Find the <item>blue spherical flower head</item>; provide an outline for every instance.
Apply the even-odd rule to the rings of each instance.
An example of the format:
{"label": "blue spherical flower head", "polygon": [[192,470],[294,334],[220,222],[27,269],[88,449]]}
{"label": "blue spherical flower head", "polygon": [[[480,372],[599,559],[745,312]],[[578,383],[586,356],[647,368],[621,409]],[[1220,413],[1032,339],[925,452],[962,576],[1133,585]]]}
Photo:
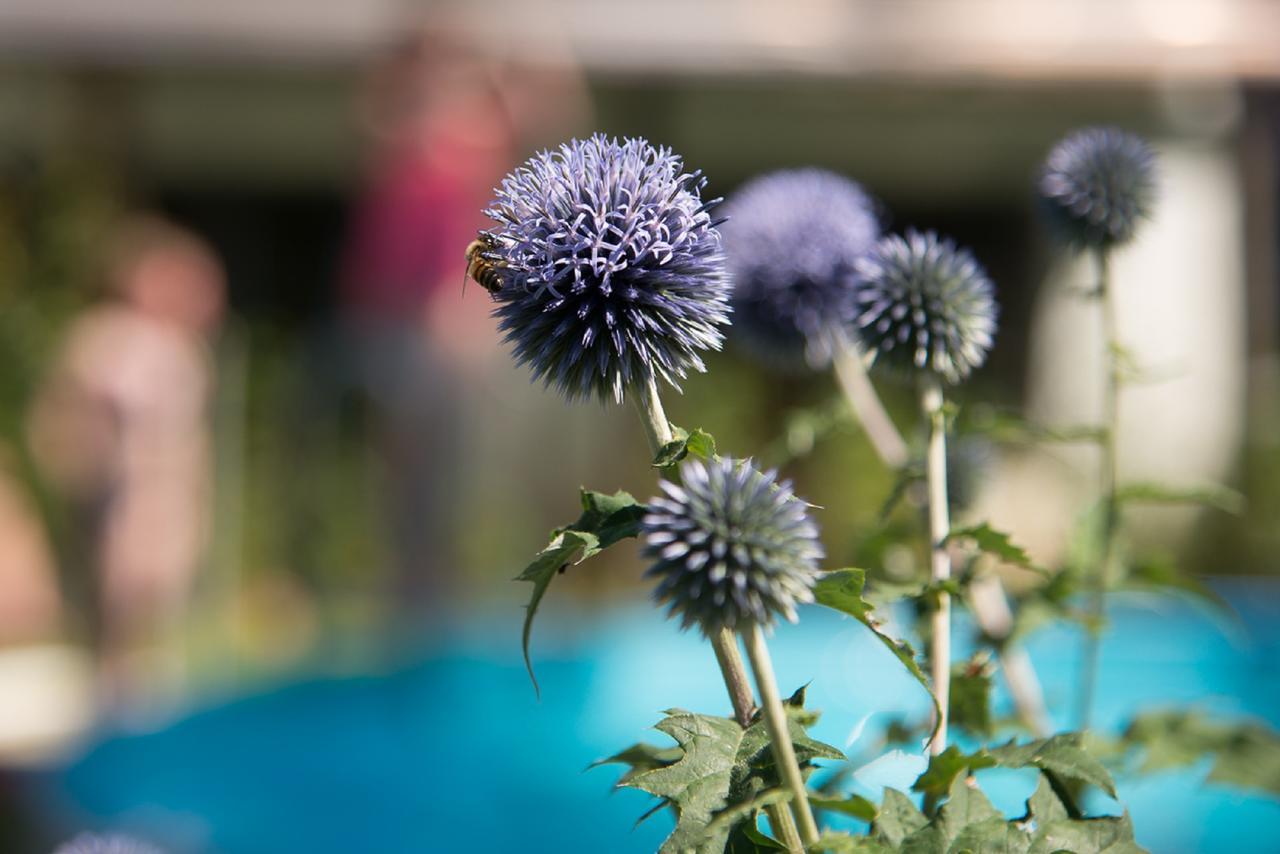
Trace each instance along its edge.
{"label": "blue spherical flower head", "polygon": [[488,232],[502,286],[494,294],[499,325],[519,362],[530,366],[535,376],[572,399],[597,397],[621,402],[628,387],[658,379],[676,386],[689,370],[705,370],[699,353],[720,348],[728,318],[728,281],[718,232],[708,210],[719,200],[703,202],[700,195],[706,181],[699,172],[685,173],[681,158],[640,138],[619,141],[598,135],[536,155],[504,179],[487,214],[499,224]]}
{"label": "blue spherical flower head", "polygon": [[908,231],[905,236],[884,236],[857,264],[862,283],[858,292],[859,312],[856,322],[862,341],[875,355],[876,363],[907,373],[931,372],[949,383],[958,382],[983,363],[992,344],[997,313],[992,282],[970,252],[931,232]]}
{"label": "blue spherical flower head", "polygon": [[1072,133],[1057,144],[1048,156],[1039,181],[1039,189],[1049,219],[1064,240],[1077,248],[1108,248],[1130,241],[1142,220],[1150,217],[1155,195],[1155,156],[1148,144],[1139,137],[1115,128],[1089,128]]}
{"label": "blue spherical flower head", "polygon": [[828,171],[810,168],[774,172],[749,181],[725,205],[724,245],[733,282],[734,336],[749,352],[766,362],[786,368],[806,364],[817,369],[831,361],[830,329],[850,323],[855,313],[855,260],[875,243],[881,229],[873,201],[858,183]]}
{"label": "blue spherical flower head", "polygon": [[654,596],[660,602],[669,604],[669,616],[679,617],[684,628],[697,624],[707,636],[725,627],[733,629],[752,622],[767,626],[779,615],[794,623],[797,603],[813,602],[812,592],[823,551],[806,505],[794,496],[789,482],[777,482],[775,472],[759,472],[748,462],[721,458],[706,462],[687,462],[681,469],[682,486],[662,481],[663,496],[652,500],[642,526],[646,541],[645,554],[654,560],[646,575],[659,581]]}

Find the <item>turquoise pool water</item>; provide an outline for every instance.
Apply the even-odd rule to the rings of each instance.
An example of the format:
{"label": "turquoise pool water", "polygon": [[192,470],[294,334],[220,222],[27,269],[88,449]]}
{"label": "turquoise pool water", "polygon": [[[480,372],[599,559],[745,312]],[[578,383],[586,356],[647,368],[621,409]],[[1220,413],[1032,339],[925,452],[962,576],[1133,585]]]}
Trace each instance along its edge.
{"label": "turquoise pool water", "polygon": [[[303,680],[195,710],[161,731],[140,735],[106,735],[75,763],[41,783],[36,807],[50,822],[137,830],[180,851],[255,852],[636,852],[654,851],[671,825],[665,813],[631,828],[652,801],[636,791],[611,791],[617,769],[583,770],[590,762],[642,738],[662,739],[649,729],[669,706],[724,713],[728,708],[710,652],[694,635],[681,634],[649,607],[635,607],[585,616],[548,609],[534,631],[542,700],[535,698],[519,656],[517,614],[476,617],[441,630],[413,661],[371,677]],[[1183,600],[1149,596],[1117,597],[1102,670],[1098,724],[1113,728],[1138,711],[1186,702],[1228,715],[1253,715],[1280,725],[1280,586],[1240,582],[1220,588],[1241,614],[1234,623]],[[892,715],[926,712],[925,695],[860,625],[831,613],[811,608],[799,626],[780,626],[771,645],[784,691],[810,681],[809,704],[824,711],[816,735],[858,754]],[[1280,851],[1280,801],[1201,782],[1208,768],[1118,781],[1142,842],[1155,853]],[[1029,647],[1054,707],[1067,707],[1079,646],[1075,632],[1057,627],[1034,635]],[[872,763],[856,777],[861,791],[878,797],[881,785],[908,786],[923,759],[907,754]],[[988,781],[997,805],[1017,814],[1031,784],[1021,775],[996,772]]]}

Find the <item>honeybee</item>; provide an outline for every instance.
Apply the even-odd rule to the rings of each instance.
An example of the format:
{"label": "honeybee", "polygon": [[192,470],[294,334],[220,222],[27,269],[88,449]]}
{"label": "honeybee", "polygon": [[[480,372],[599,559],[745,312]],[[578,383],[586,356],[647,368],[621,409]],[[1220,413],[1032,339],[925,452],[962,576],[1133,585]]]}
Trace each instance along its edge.
{"label": "honeybee", "polygon": [[499,246],[498,238],[489,233],[481,231],[474,240],[469,243],[465,251],[466,269],[464,281],[464,294],[466,278],[472,279],[492,294],[502,290],[503,282],[499,270],[507,265],[497,250]]}

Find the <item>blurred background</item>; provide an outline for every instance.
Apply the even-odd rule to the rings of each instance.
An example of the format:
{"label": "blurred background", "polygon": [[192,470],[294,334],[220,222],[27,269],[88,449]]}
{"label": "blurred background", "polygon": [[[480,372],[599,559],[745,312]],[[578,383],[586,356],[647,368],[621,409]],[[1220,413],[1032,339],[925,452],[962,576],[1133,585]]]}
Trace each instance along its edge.
{"label": "blurred background", "polygon": [[[1051,425],[1085,425],[1097,417],[1100,341],[1091,307],[1070,294],[1090,283],[1088,266],[1057,251],[1035,219],[1034,176],[1051,144],[1078,125],[1115,124],[1148,137],[1160,152],[1160,200],[1154,222],[1116,261],[1121,334],[1147,374],[1124,392],[1120,455],[1126,479],[1229,484],[1246,498],[1242,514],[1164,508],[1133,515],[1135,539],[1253,608],[1212,662],[1199,641],[1185,651],[1208,669],[1238,666],[1239,684],[1173,683],[1187,661],[1168,656],[1151,695],[1116,700],[1110,721],[1149,702],[1213,694],[1230,710],[1274,716],[1280,550],[1280,5],[1264,0],[796,0],[792,2],[405,2],[0,0],[0,850],[44,851],[82,829],[125,829],[174,851],[458,850],[457,817],[541,816],[537,850],[652,850],[661,831],[627,832],[644,799],[605,798],[611,772],[578,773],[587,762],[637,739],[667,706],[722,707],[698,645],[646,609],[635,550],[623,546],[556,580],[533,638],[545,699],[536,702],[520,661],[518,628],[529,586],[511,582],[552,528],[577,517],[577,487],[652,494],[643,436],[629,408],[563,404],[512,364],[475,283],[463,291],[463,252],[500,177],[535,151],[596,130],[668,144],[709,177],[713,197],[768,169],[817,164],[857,179],[882,203],[887,229],[937,228],[971,247],[996,281],[1002,323],[990,361],[960,393],[965,418],[1009,410]],[[863,436],[831,413],[837,390],[829,375],[777,375],[742,355],[730,344],[666,403],[674,422],[711,431],[723,448],[782,466],[820,513],[831,565],[908,566],[877,544],[878,513],[893,484]],[[1058,564],[1094,481],[1089,447],[998,447],[967,514],[1013,532],[1043,564]],[[814,633],[779,639],[797,684],[821,675],[833,642]],[[878,705],[841,682],[826,707],[841,729]],[[883,381],[881,391],[903,430],[912,433],[913,390]],[[1112,681],[1153,661],[1149,636],[1136,629]],[[599,810],[589,837],[566,836],[583,809]],[[1261,827],[1280,827],[1276,806],[1251,802]],[[1189,610],[1187,639],[1205,631],[1204,614]],[[454,741],[475,735],[489,746],[464,754]],[[699,662],[657,677],[658,660]],[[523,789],[534,774],[552,788],[536,797]],[[1049,637],[1039,647],[1050,661],[1066,642]]]}

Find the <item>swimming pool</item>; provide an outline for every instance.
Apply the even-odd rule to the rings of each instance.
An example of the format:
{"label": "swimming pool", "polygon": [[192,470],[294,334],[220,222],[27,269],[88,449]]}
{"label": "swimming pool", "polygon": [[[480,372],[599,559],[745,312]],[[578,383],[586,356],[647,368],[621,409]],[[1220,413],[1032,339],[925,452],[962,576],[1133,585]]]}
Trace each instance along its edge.
{"label": "swimming pool", "polygon": [[[438,631],[413,660],[373,676],[304,679],[194,710],[161,731],[140,735],[106,734],[77,761],[41,782],[40,808],[56,820],[137,830],[182,851],[257,852],[414,852],[418,851],[653,852],[671,825],[665,813],[631,829],[652,801],[640,792],[611,790],[618,768],[584,770],[589,763],[640,739],[661,740],[650,728],[668,707],[727,713],[727,703],[710,651],[695,635],[680,633],[651,608],[636,606],[563,619],[550,607],[539,619],[533,644],[543,697],[536,699],[519,656],[518,614],[474,615]],[[1219,713],[1280,719],[1280,586],[1232,581],[1219,588],[1241,615],[1233,622],[1184,600],[1126,594],[1115,598],[1101,677],[1097,724],[1113,728],[1138,711],[1187,702]],[[780,626],[771,645],[784,692],[811,680],[809,704],[825,713],[814,734],[856,752],[892,715],[927,713],[927,697],[860,625],[831,612],[809,608],[799,626]],[[1280,837],[1280,801],[1202,782],[1207,766],[1137,779],[1119,779],[1120,795],[1133,815],[1139,841],[1158,854],[1208,851],[1273,852]],[[1053,708],[1067,707],[1080,644],[1070,628],[1051,628],[1032,636],[1029,646]],[[922,758],[902,757],[863,768],[857,784],[878,797],[879,785],[908,786]],[[998,806],[1017,814],[1030,785],[1018,774],[996,772],[988,787]]]}

